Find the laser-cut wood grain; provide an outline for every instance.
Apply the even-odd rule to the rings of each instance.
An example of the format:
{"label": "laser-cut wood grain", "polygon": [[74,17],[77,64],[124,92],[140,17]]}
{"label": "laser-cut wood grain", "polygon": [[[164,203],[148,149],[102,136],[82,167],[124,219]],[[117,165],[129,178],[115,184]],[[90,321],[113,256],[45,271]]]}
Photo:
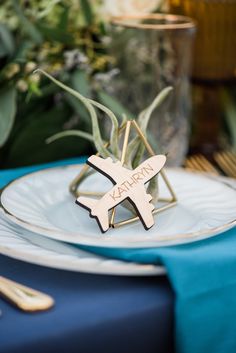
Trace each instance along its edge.
{"label": "laser-cut wood grain", "polygon": [[99,172],[103,174],[113,182],[114,187],[109,191],[99,200],[87,197],[81,196],[77,198],[76,203],[90,211],[90,216],[96,218],[102,232],[106,232],[109,228],[109,210],[115,207],[127,198],[132,205],[133,205],[146,230],[150,229],[154,224],[154,220],[152,212],[154,208],[154,205],[150,203],[152,196],[146,192],[145,184],[151,179],[158,174],[165,164],[166,160],[166,155],[158,155],[150,157],[134,170],[128,169],[122,166],[121,161],[113,162],[111,158],[104,159],[93,154],[87,161],[88,164]]}

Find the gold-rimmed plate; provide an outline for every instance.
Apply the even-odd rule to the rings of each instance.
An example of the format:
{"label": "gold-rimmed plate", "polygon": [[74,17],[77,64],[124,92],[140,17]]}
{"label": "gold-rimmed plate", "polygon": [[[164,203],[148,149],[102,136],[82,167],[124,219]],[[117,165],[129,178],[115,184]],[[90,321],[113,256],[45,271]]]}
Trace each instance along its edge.
{"label": "gold-rimmed plate", "polygon": [[[195,241],[216,235],[236,225],[236,191],[219,180],[214,180],[202,175],[181,169],[167,169],[167,176],[178,198],[177,206],[160,214],[155,217],[155,226],[146,232],[141,223],[136,223],[110,230],[105,234],[101,234],[96,222],[88,216],[87,211],[77,206],[74,199],[69,193],[68,186],[80,170],[81,166],[71,166],[69,167],[53,168],[27,175],[16,180],[4,189],[1,196],[1,202],[7,216],[15,223],[29,230],[57,240],[78,244],[107,247],[139,248],[165,246]],[[108,180],[99,174],[95,174],[84,181],[83,186],[86,190],[97,191],[106,191],[112,186]],[[161,196],[164,198],[168,196],[166,187],[160,178]],[[118,212],[123,219],[127,217],[126,211],[122,206]]]}
{"label": "gold-rimmed plate", "polygon": [[0,253],[7,256],[30,263],[57,269],[78,272],[105,275],[128,276],[159,276],[165,274],[165,269],[161,266],[133,263],[135,262],[126,262],[107,258],[82,250],[77,247],[54,240],[29,231],[7,220],[4,212],[0,209]]}

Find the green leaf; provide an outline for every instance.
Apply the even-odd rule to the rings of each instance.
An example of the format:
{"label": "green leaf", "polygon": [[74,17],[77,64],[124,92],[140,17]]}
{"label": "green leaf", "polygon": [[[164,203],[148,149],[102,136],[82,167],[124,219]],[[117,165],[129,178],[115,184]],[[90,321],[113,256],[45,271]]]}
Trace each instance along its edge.
{"label": "green leaf", "polygon": [[91,97],[91,86],[90,84],[88,75],[86,71],[79,69],[77,70],[75,70],[71,76],[71,84],[73,88],[74,89],[79,92],[84,96],[88,98]]}
{"label": "green leaf", "polygon": [[2,147],[8,138],[14,123],[15,116],[16,110],[16,93],[15,88],[9,88],[0,93],[0,147]]}
{"label": "green leaf", "polygon": [[157,203],[159,195],[159,189],[158,180],[158,176],[155,176],[154,178],[150,180],[147,190],[148,191],[146,192],[151,194],[153,199],[152,198],[152,203],[155,204]]}
{"label": "green leaf", "polygon": [[[164,100],[168,97],[170,93],[173,89],[172,87],[167,87],[161,91],[156,97],[151,104],[140,113],[138,117],[138,123],[144,134],[145,136],[147,133],[147,127],[152,114],[154,110],[160,106]],[[130,143],[127,149],[127,159],[131,159],[131,155],[134,155],[133,161],[134,159],[134,165],[138,165],[139,164],[143,154],[143,148],[141,143],[140,145],[140,137],[136,136]]]}
{"label": "green leaf", "polygon": [[64,31],[66,31],[68,26],[69,14],[69,7],[63,4],[60,4],[63,6],[63,10],[60,16],[58,24],[58,28],[59,28]]}
{"label": "green leaf", "polygon": [[120,125],[121,127],[126,124],[126,123],[128,120],[128,119],[125,113],[122,113],[122,120]]}
{"label": "green leaf", "polygon": [[80,2],[83,14],[85,21],[85,22],[87,25],[91,25],[93,22],[94,17],[91,6],[89,0],[80,0]]}
{"label": "green leaf", "polygon": [[67,137],[70,136],[75,136],[80,137],[84,139],[89,140],[91,142],[93,142],[93,136],[90,134],[83,131],[75,130],[66,130],[68,131],[63,131],[56,134],[46,139],[46,143],[51,143],[61,138]]}
{"label": "green leaf", "polygon": [[14,41],[11,33],[5,25],[1,24],[0,25],[0,57],[9,56],[13,54],[14,50]]}
{"label": "green leaf", "polygon": [[151,116],[154,110],[161,105],[164,100],[168,97],[171,91],[173,91],[173,88],[169,86],[169,87],[164,88],[156,97],[150,105],[144,110],[140,113],[138,118],[138,122],[142,130],[146,133],[146,130]]}
{"label": "green leaf", "polygon": [[[73,72],[70,79],[70,82],[73,88],[74,89],[79,92],[84,96],[86,97],[90,97],[91,95],[90,84],[89,80],[88,75],[84,70],[78,69]],[[80,101],[75,97],[68,93],[66,93],[65,96],[66,99],[71,106],[76,112],[83,121],[89,126],[91,126],[89,113],[83,103]]]}
{"label": "green leaf", "polygon": [[124,114],[126,115],[127,119],[134,119],[134,118],[133,114],[129,111],[115,98],[111,96],[105,92],[101,90],[100,89],[97,93],[99,101],[110,109],[116,115],[122,120]]}
{"label": "green leaf", "polygon": [[[110,144],[111,150],[115,157],[119,158],[118,141],[118,121],[113,111],[96,101],[89,99],[89,101],[92,105],[96,107],[105,113],[110,119],[112,123],[112,127],[110,137]],[[91,95],[91,86],[87,72],[83,70],[76,70],[72,76],[71,79],[72,85],[74,89],[80,92],[83,96],[90,97]],[[79,112],[83,114],[83,110]]]}
{"label": "green leaf", "polygon": [[15,11],[18,16],[19,19],[26,34],[27,35],[32,38],[33,41],[37,44],[41,44],[43,40],[43,38],[40,32],[32,22],[25,16],[23,11],[20,6],[18,1],[16,0],[12,0],[12,3]]}
{"label": "green leaf", "polygon": [[97,115],[95,110],[93,106],[90,101],[78,92],[59,81],[44,71],[40,69],[39,69],[34,72],[40,72],[48,78],[58,86],[75,97],[84,104],[89,113],[91,118],[93,135],[94,144],[97,150],[101,155],[101,156],[105,158],[108,157],[112,157],[112,155],[107,148],[104,147],[104,142],[101,136],[100,128],[99,127]]}
{"label": "green leaf", "polygon": [[143,142],[141,140],[139,143],[139,147],[138,145],[137,150],[135,154],[133,159],[132,164],[133,169],[134,169],[139,165],[145,151],[145,146]]}
{"label": "green leaf", "polygon": [[86,123],[87,126],[91,127],[89,114],[87,110],[81,102],[73,96],[66,92],[65,95],[65,99],[67,102],[76,113],[79,117],[79,119],[85,123]]}
{"label": "green leaf", "polygon": [[101,110],[103,112],[110,118],[112,125],[110,136],[110,147],[113,154],[116,158],[119,158],[120,156],[119,144],[118,140],[119,130],[119,125],[118,120],[115,115],[110,109],[103,105],[93,100],[89,99],[89,102],[94,106]]}
{"label": "green leaf", "polygon": [[88,142],[84,140],[80,140],[76,137],[69,137],[66,139],[60,139],[49,145],[45,143],[45,140],[51,136],[61,131],[64,124],[70,116],[70,109],[66,108],[66,106],[54,107],[48,111],[43,110],[36,112],[32,111],[27,118],[27,124],[23,122],[19,125],[14,138],[11,137],[11,142],[8,146],[8,151],[4,167],[26,165],[48,162],[53,160],[66,158],[79,155],[84,154],[88,147]]}
{"label": "green leaf", "polygon": [[32,41],[33,40],[24,40],[23,42],[22,40],[20,44],[19,42],[19,45],[16,51],[14,56],[14,60],[15,62],[26,63],[28,61],[27,56],[30,50],[33,48],[34,44]]}
{"label": "green leaf", "polygon": [[39,22],[38,27],[45,38],[51,41],[55,41],[67,44],[73,43],[73,36],[66,32],[65,31],[64,29],[52,27],[46,25]]}

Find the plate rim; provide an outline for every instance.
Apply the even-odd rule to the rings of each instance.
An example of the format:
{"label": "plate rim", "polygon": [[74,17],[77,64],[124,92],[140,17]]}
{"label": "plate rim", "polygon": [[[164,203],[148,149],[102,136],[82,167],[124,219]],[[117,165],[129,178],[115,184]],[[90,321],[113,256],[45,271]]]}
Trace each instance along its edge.
{"label": "plate rim", "polygon": [[[159,276],[166,275],[166,270],[162,265],[143,264],[107,258],[102,256],[98,256],[101,261],[112,261],[121,263],[119,267],[112,270],[98,262],[95,267],[91,264],[87,270],[87,263],[81,263],[78,269],[79,258],[77,258],[75,254],[68,264],[68,258],[73,256],[71,255],[57,252],[29,241],[19,234],[15,230],[11,230],[11,234],[14,234],[14,242],[20,240],[25,242],[29,245],[34,247],[39,251],[46,251],[55,255],[49,257],[41,253],[36,255],[35,251],[31,255],[30,250],[22,249],[22,247],[17,248],[16,243],[14,249],[12,246],[12,238],[7,235],[7,245],[5,245],[0,242],[0,254],[28,263],[56,269],[60,270],[77,272],[90,274],[101,275],[124,276],[138,276],[142,277],[147,276]],[[0,224],[0,232],[7,226]],[[0,210],[1,213],[0,218],[6,214]],[[13,227],[20,227],[13,223]],[[128,268],[130,263],[132,264],[132,268]],[[55,256],[57,257],[57,261],[55,263]],[[83,250],[83,252],[88,253],[90,252]],[[91,254],[95,257],[96,257],[96,254]],[[5,222],[9,222],[7,218]],[[113,264],[112,267],[117,266]],[[25,230],[23,227],[22,232]]]}
{"label": "plate rim", "polygon": [[[148,240],[149,244],[136,240],[127,242],[118,240],[112,242],[104,241],[103,237],[103,242],[94,244],[94,241],[90,238],[86,238],[85,234],[75,233],[72,235],[81,239],[71,239],[72,233],[70,235],[65,231],[57,230],[57,231],[30,223],[17,217],[6,209],[2,203],[2,195],[7,188],[21,180],[37,174],[46,173],[52,170],[60,170],[82,168],[84,164],[73,164],[64,166],[52,167],[41,170],[35,171],[19,177],[11,181],[2,188],[0,196],[0,206],[8,219],[19,226],[28,230],[56,240],[63,241],[59,236],[55,235],[55,233],[68,238],[68,243],[99,247],[128,248],[148,248],[166,246],[179,245],[206,239],[224,232],[232,228],[236,225],[236,218],[233,220],[222,225],[209,229],[186,233],[180,233],[173,236],[170,235],[160,236],[158,241],[156,240]],[[164,168],[173,171],[179,171],[196,175],[207,178],[212,180],[213,179],[203,173],[190,171],[183,168]],[[230,189],[235,191],[234,187],[228,184],[226,185],[222,180],[218,180],[216,176],[213,180],[221,184],[223,184]]]}

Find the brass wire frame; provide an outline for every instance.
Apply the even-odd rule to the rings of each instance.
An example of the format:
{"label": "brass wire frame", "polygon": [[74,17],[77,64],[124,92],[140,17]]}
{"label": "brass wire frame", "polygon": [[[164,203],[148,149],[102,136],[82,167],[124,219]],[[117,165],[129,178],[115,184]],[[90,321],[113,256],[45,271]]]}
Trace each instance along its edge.
{"label": "brass wire frame", "polygon": [[[150,156],[154,156],[155,153],[151,146],[148,142],[142,131],[139,126],[135,120],[129,120],[121,127],[119,133],[121,134],[125,128],[123,147],[122,146],[121,164],[124,165],[130,133],[131,127],[132,125],[140,137],[146,148]],[[87,171],[91,168],[89,165],[85,164],[79,174],[72,182],[69,186],[69,189],[73,196],[77,197],[82,196],[89,196],[102,197],[105,193],[98,193],[86,191],[79,191],[78,187],[82,182],[84,178]],[[177,197],[167,178],[167,177],[163,169],[160,172],[160,173],[170,193],[171,198],[160,198],[159,201],[163,202],[167,202],[167,204],[161,207],[154,209],[152,213],[155,215],[168,209],[175,206],[177,203]],[[135,216],[119,222],[115,222],[115,208],[113,208],[111,213],[110,222],[111,227],[115,228],[135,222],[139,220],[139,216]],[[108,147],[110,143],[107,143],[103,146]],[[99,156],[99,152],[95,155]]]}

